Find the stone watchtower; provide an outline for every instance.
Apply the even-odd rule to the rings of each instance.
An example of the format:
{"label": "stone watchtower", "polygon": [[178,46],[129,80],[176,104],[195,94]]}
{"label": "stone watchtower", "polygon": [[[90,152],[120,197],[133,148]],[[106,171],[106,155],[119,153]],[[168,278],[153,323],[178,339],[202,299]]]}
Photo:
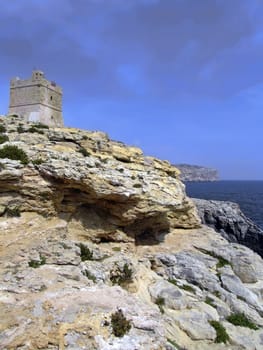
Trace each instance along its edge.
{"label": "stone watchtower", "polygon": [[31,79],[23,80],[16,78],[12,79],[10,83],[10,95],[9,114],[15,114],[23,116],[28,122],[39,122],[51,126],[59,127],[63,126],[62,107],[62,90],[55,82],[51,82],[45,79],[43,72],[37,70],[33,70]]}

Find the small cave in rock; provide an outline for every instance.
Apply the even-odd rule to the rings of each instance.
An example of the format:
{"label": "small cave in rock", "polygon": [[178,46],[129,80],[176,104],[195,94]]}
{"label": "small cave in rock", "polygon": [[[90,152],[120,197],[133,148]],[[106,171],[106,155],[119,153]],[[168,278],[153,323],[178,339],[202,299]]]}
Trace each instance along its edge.
{"label": "small cave in rock", "polygon": [[114,240],[111,236],[104,235],[106,236],[100,236],[99,239],[100,240],[99,243],[106,243],[115,242],[115,238]]}
{"label": "small cave in rock", "polygon": [[138,245],[157,245],[159,244],[161,240],[160,239],[159,233],[155,232],[150,228],[147,228],[141,233],[135,236],[135,244]]}
{"label": "small cave in rock", "polygon": [[79,207],[86,204],[87,203],[91,203],[93,198],[93,194],[86,191],[84,191],[80,188],[73,188],[75,187],[69,188],[65,187],[63,188],[59,188],[57,192],[58,192],[59,195],[56,202],[56,208],[59,214],[60,213],[73,213],[77,211]]}
{"label": "small cave in rock", "polygon": [[109,211],[105,208],[101,207],[96,203],[86,203],[78,206],[76,211],[73,216],[77,219],[80,220],[83,225],[83,227],[88,229],[91,228],[98,229],[102,228],[107,229],[105,228],[112,229],[117,227],[111,222],[111,216]]}
{"label": "small cave in rock", "polygon": [[135,245],[157,245],[164,241],[165,236],[170,230],[170,223],[165,213],[160,213],[148,217],[144,217],[135,221],[134,223],[125,228],[125,232],[130,236],[135,237]]}
{"label": "small cave in rock", "polygon": [[97,243],[107,243],[111,242],[124,241],[127,237],[124,232],[122,237],[121,233],[122,231],[119,225],[115,222],[108,207],[102,206],[100,202],[95,203],[87,203],[80,205],[72,215],[69,221],[69,225],[72,232],[77,232],[78,237],[82,239],[86,239],[91,240]]}

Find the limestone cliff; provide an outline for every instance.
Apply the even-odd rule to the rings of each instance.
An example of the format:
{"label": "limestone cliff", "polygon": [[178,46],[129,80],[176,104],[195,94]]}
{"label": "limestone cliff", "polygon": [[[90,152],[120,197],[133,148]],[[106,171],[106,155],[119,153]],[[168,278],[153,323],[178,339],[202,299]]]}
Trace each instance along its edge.
{"label": "limestone cliff", "polygon": [[[110,140],[105,133],[70,129],[49,129],[39,125],[30,125],[15,117],[1,119],[0,130],[0,190],[0,315],[0,350],[82,350],[174,350],[261,349],[263,336],[263,260],[248,248],[227,241],[211,228],[201,226],[194,203],[186,197],[183,185],[178,178],[179,171],[167,162],[144,156],[141,150]],[[7,151],[7,145],[17,146],[20,151]],[[243,327],[232,321],[242,317]]]}
{"label": "limestone cliff", "polygon": [[193,199],[193,200],[197,207],[201,219],[203,223],[213,228],[224,237],[231,242],[237,242],[246,246],[258,253],[263,258],[263,233],[262,229],[249,219],[245,215],[241,210],[238,204],[233,202],[221,201],[198,199]]}
{"label": "limestone cliff", "polygon": [[196,165],[182,164],[176,164],[175,166],[180,170],[181,174],[180,179],[185,182],[190,181],[217,181],[219,178],[218,171],[215,169],[210,168]]}
{"label": "limestone cliff", "polygon": [[108,136],[101,132],[89,132],[76,129],[48,129],[23,123],[19,118],[2,119],[3,124],[7,131],[10,142],[24,150],[29,158],[29,164],[25,167],[18,161],[0,160],[3,168],[0,174],[0,189],[3,193],[0,202],[4,213],[5,208],[16,207],[20,212],[33,211],[46,216],[62,215],[68,222],[81,221],[87,236],[100,240],[106,235],[108,239],[119,240],[120,232],[134,239],[148,231],[155,234],[174,227],[192,228],[198,226],[200,222],[193,204],[186,196],[184,186],[178,178],[179,171],[167,162],[144,156],[140,149],[126,146],[122,143],[109,140]]}

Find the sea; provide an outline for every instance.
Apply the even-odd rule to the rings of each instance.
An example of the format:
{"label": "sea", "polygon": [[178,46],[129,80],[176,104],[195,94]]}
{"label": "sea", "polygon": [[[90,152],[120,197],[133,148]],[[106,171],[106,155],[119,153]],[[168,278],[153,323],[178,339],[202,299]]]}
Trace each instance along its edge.
{"label": "sea", "polygon": [[230,181],[201,182],[186,182],[186,192],[189,197],[213,200],[229,201],[238,203],[241,209],[245,214],[248,217],[262,229],[263,229],[263,181],[235,181]]}

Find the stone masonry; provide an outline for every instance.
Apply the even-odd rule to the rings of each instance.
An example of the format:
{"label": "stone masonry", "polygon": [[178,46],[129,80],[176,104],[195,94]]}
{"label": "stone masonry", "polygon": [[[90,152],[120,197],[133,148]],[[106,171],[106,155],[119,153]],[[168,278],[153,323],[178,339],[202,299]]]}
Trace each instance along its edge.
{"label": "stone masonry", "polygon": [[51,126],[59,127],[63,126],[62,107],[62,89],[54,82],[46,80],[43,72],[37,70],[33,70],[31,79],[23,80],[16,78],[12,79],[10,83],[10,101],[8,115],[15,114],[23,116],[28,122],[39,122]]}

